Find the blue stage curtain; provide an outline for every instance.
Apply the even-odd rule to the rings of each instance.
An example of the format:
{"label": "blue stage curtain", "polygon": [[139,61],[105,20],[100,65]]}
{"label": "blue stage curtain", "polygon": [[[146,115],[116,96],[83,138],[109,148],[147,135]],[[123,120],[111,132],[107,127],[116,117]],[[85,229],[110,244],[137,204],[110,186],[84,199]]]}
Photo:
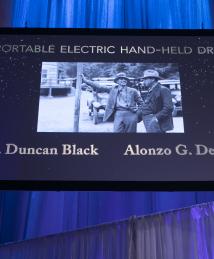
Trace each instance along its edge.
{"label": "blue stage curtain", "polygon": [[212,28],[212,17],[211,0],[126,0],[55,0],[37,0],[36,2],[33,0],[14,0],[14,4],[13,27],[37,27],[82,28],[171,28],[179,28],[180,29],[187,28],[191,29]]}
{"label": "blue stage curtain", "polygon": [[72,230],[97,224],[119,220],[135,215],[144,215],[156,212],[165,211],[177,208],[181,208],[203,202],[214,200],[214,192],[124,192],[97,192],[93,191],[89,192],[64,192],[50,192],[40,191],[36,192],[18,191],[10,192],[2,191],[0,194],[0,243],[25,239]]}
{"label": "blue stage curtain", "polygon": [[0,27],[10,27],[12,26],[12,22],[13,6],[13,0],[2,1],[0,0]]}

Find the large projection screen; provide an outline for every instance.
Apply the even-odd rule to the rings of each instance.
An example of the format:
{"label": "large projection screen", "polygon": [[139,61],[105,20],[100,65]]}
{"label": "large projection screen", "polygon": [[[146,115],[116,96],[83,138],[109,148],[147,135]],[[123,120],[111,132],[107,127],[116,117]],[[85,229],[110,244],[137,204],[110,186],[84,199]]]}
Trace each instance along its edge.
{"label": "large projection screen", "polygon": [[54,187],[67,188],[112,188],[141,189],[157,187],[164,188],[201,187],[212,186],[214,179],[214,118],[212,114],[214,110],[214,38],[211,31],[128,30],[105,30],[9,29],[0,29],[0,112],[1,116],[0,133],[0,188],[16,188],[20,186],[28,188]]}

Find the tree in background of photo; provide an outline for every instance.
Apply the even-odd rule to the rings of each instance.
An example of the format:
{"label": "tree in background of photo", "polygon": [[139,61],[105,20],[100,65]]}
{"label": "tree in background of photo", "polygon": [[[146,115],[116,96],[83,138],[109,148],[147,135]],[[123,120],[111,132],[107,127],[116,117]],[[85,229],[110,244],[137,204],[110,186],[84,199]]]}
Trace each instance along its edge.
{"label": "tree in background of photo", "polygon": [[[124,72],[130,77],[139,78],[143,76],[143,72],[148,69],[154,69],[158,71],[161,76],[165,79],[179,79],[178,67],[176,63],[83,63],[83,69],[84,73],[87,77],[92,79],[94,78],[103,77],[110,78],[114,78],[117,73]],[[77,63],[69,62],[59,62],[59,67],[62,72],[61,75],[62,78],[76,78],[77,72]]]}

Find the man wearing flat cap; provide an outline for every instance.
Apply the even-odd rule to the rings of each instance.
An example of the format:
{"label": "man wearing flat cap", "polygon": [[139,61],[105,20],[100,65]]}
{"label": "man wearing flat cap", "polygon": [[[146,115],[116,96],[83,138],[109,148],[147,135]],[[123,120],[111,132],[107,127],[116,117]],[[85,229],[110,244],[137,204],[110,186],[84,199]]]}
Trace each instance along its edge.
{"label": "man wearing flat cap", "polygon": [[137,131],[138,113],[139,110],[142,105],[142,100],[140,95],[137,90],[128,86],[130,82],[128,78],[125,73],[121,72],[116,75],[114,81],[117,85],[113,87],[109,87],[103,86],[90,80],[88,80],[82,75],[83,82],[90,86],[95,90],[99,92],[106,91],[104,92],[109,92],[109,95],[106,107],[104,116],[103,121],[108,121],[113,115],[114,119],[114,132],[121,133],[133,133]]}
{"label": "man wearing flat cap", "polygon": [[144,86],[147,90],[147,94],[145,98],[144,102],[142,106],[142,116],[143,120],[146,130],[146,132],[151,133],[164,133],[173,129],[173,121],[172,116],[173,106],[171,94],[170,90],[166,87],[161,85],[158,81],[160,78],[159,74],[156,70],[150,69],[145,71],[144,70],[143,80]]}

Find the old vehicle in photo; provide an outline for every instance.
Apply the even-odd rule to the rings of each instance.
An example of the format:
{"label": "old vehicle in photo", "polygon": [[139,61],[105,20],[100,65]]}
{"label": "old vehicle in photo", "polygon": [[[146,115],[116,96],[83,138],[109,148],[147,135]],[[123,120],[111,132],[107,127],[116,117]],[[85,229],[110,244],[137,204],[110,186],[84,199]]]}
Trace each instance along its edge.
{"label": "old vehicle in photo", "polygon": [[173,117],[177,116],[181,116],[182,114],[182,106],[181,89],[180,80],[173,79],[169,79],[167,80],[160,80],[159,82],[163,85],[169,88],[171,92],[173,105],[173,111],[172,113]]}
{"label": "old vehicle in photo", "polygon": [[[91,89],[93,88],[88,87],[88,90],[92,92],[92,93],[91,97],[87,100],[87,104],[89,109],[89,115],[91,118],[94,124],[97,124],[102,121],[104,114],[105,110],[109,95],[109,93],[105,92],[95,91]],[[110,88],[116,85],[113,80],[115,79],[113,78],[107,78],[101,77],[103,78],[94,78],[92,79],[93,81]]]}

